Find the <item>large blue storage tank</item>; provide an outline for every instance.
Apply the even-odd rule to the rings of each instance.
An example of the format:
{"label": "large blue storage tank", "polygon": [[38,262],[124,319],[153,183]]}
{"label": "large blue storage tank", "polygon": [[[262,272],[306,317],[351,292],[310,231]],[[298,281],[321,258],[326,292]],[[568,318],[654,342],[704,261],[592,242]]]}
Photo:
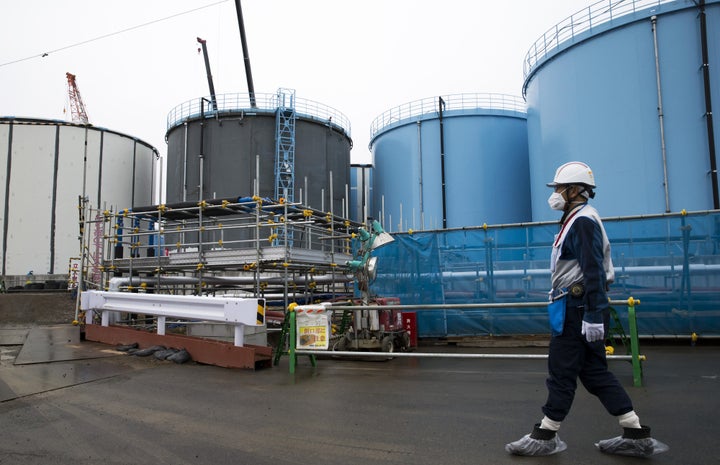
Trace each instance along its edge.
{"label": "large blue storage tank", "polygon": [[526,58],[524,92],[527,103],[527,119],[532,198],[532,220],[537,221],[556,219],[558,214],[548,208],[546,200],[550,192],[545,186],[561,163],[576,159],[587,162],[594,171],[598,186],[595,204],[603,216],[620,216],[717,209],[716,141],[720,124],[712,119],[711,106],[720,102],[720,0],[697,2],[687,0],[665,1],[636,0],[632,1],[602,1],[591,5],[553,27],[532,46]]}
{"label": "large blue storage tank", "polygon": [[370,147],[374,166],[371,216],[380,220],[386,230],[393,232],[410,230],[451,228],[486,224],[525,222],[531,219],[527,136],[525,103],[520,97],[497,94],[457,94],[417,100],[386,111],[372,122]]}

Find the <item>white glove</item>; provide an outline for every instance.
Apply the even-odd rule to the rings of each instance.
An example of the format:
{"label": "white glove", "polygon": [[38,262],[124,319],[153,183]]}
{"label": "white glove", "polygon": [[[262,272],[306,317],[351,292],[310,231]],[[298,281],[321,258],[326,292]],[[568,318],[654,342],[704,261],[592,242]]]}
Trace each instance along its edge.
{"label": "white glove", "polygon": [[582,325],[581,333],[586,336],[586,340],[589,342],[599,341],[604,339],[604,325],[601,323],[589,323],[583,320]]}

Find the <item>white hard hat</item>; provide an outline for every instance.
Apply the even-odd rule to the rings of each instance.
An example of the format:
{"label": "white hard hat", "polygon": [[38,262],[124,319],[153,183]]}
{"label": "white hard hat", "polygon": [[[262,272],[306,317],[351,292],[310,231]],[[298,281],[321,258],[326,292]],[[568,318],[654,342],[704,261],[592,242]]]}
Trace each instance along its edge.
{"label": "white hard hat", "polygon": [[557,168],[553,181],[546,186],[553,187],[559,185],[580,184],[585,185],[591,188],[595,188],[595,182],[593,173],[589,166],[583,162],[573,161],[564,164]]}

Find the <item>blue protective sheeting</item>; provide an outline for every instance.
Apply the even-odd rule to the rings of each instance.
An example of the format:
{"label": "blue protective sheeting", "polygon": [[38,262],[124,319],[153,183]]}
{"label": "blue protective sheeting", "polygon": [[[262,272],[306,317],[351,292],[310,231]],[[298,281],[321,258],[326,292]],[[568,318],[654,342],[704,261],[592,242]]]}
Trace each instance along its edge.
{"label": "blue protective sheeting", "polygon": [[[403,304],[443,304],[547,302],[550,285],[549,260],[553,236],[557,231],[557,224],[538,223],[527,225],[395,234],[393,243],[374,251],[378,259],[378,277],[371,287],[372,292],[384,296],[398,296]],[[617,281],[610,287],[611,300],[640,299],[641,304],[636,308],[640,335],[720,335],[720,212],[686,214],[672,214],[646,218],[606,219],[604,223],[612,246],[612,254]],[[538,334],[550,334],[546,307],[524,308],[421,310],[417,314],[418,336],[425,337]],[[627,329],[626,309],[616,308],[621,320]]]}

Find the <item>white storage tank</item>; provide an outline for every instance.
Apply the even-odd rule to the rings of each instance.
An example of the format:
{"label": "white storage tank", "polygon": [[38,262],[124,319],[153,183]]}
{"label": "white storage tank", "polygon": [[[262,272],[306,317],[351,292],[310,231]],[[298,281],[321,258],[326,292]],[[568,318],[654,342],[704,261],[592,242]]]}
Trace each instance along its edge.
{"label": "white storage tank", "polygon": [[2,277],[25,275],[31,271],[36,275],[62,275],[68,272],[69,259],[80,255],[79,234],[79,199],[84,196],[93,208],[110,209],[114,210],[152,204],[155,189],[157,149],[137,138],[108,129],[53,120],[7,117],[1,117],[0,125],[0,206],[2,229]]}

